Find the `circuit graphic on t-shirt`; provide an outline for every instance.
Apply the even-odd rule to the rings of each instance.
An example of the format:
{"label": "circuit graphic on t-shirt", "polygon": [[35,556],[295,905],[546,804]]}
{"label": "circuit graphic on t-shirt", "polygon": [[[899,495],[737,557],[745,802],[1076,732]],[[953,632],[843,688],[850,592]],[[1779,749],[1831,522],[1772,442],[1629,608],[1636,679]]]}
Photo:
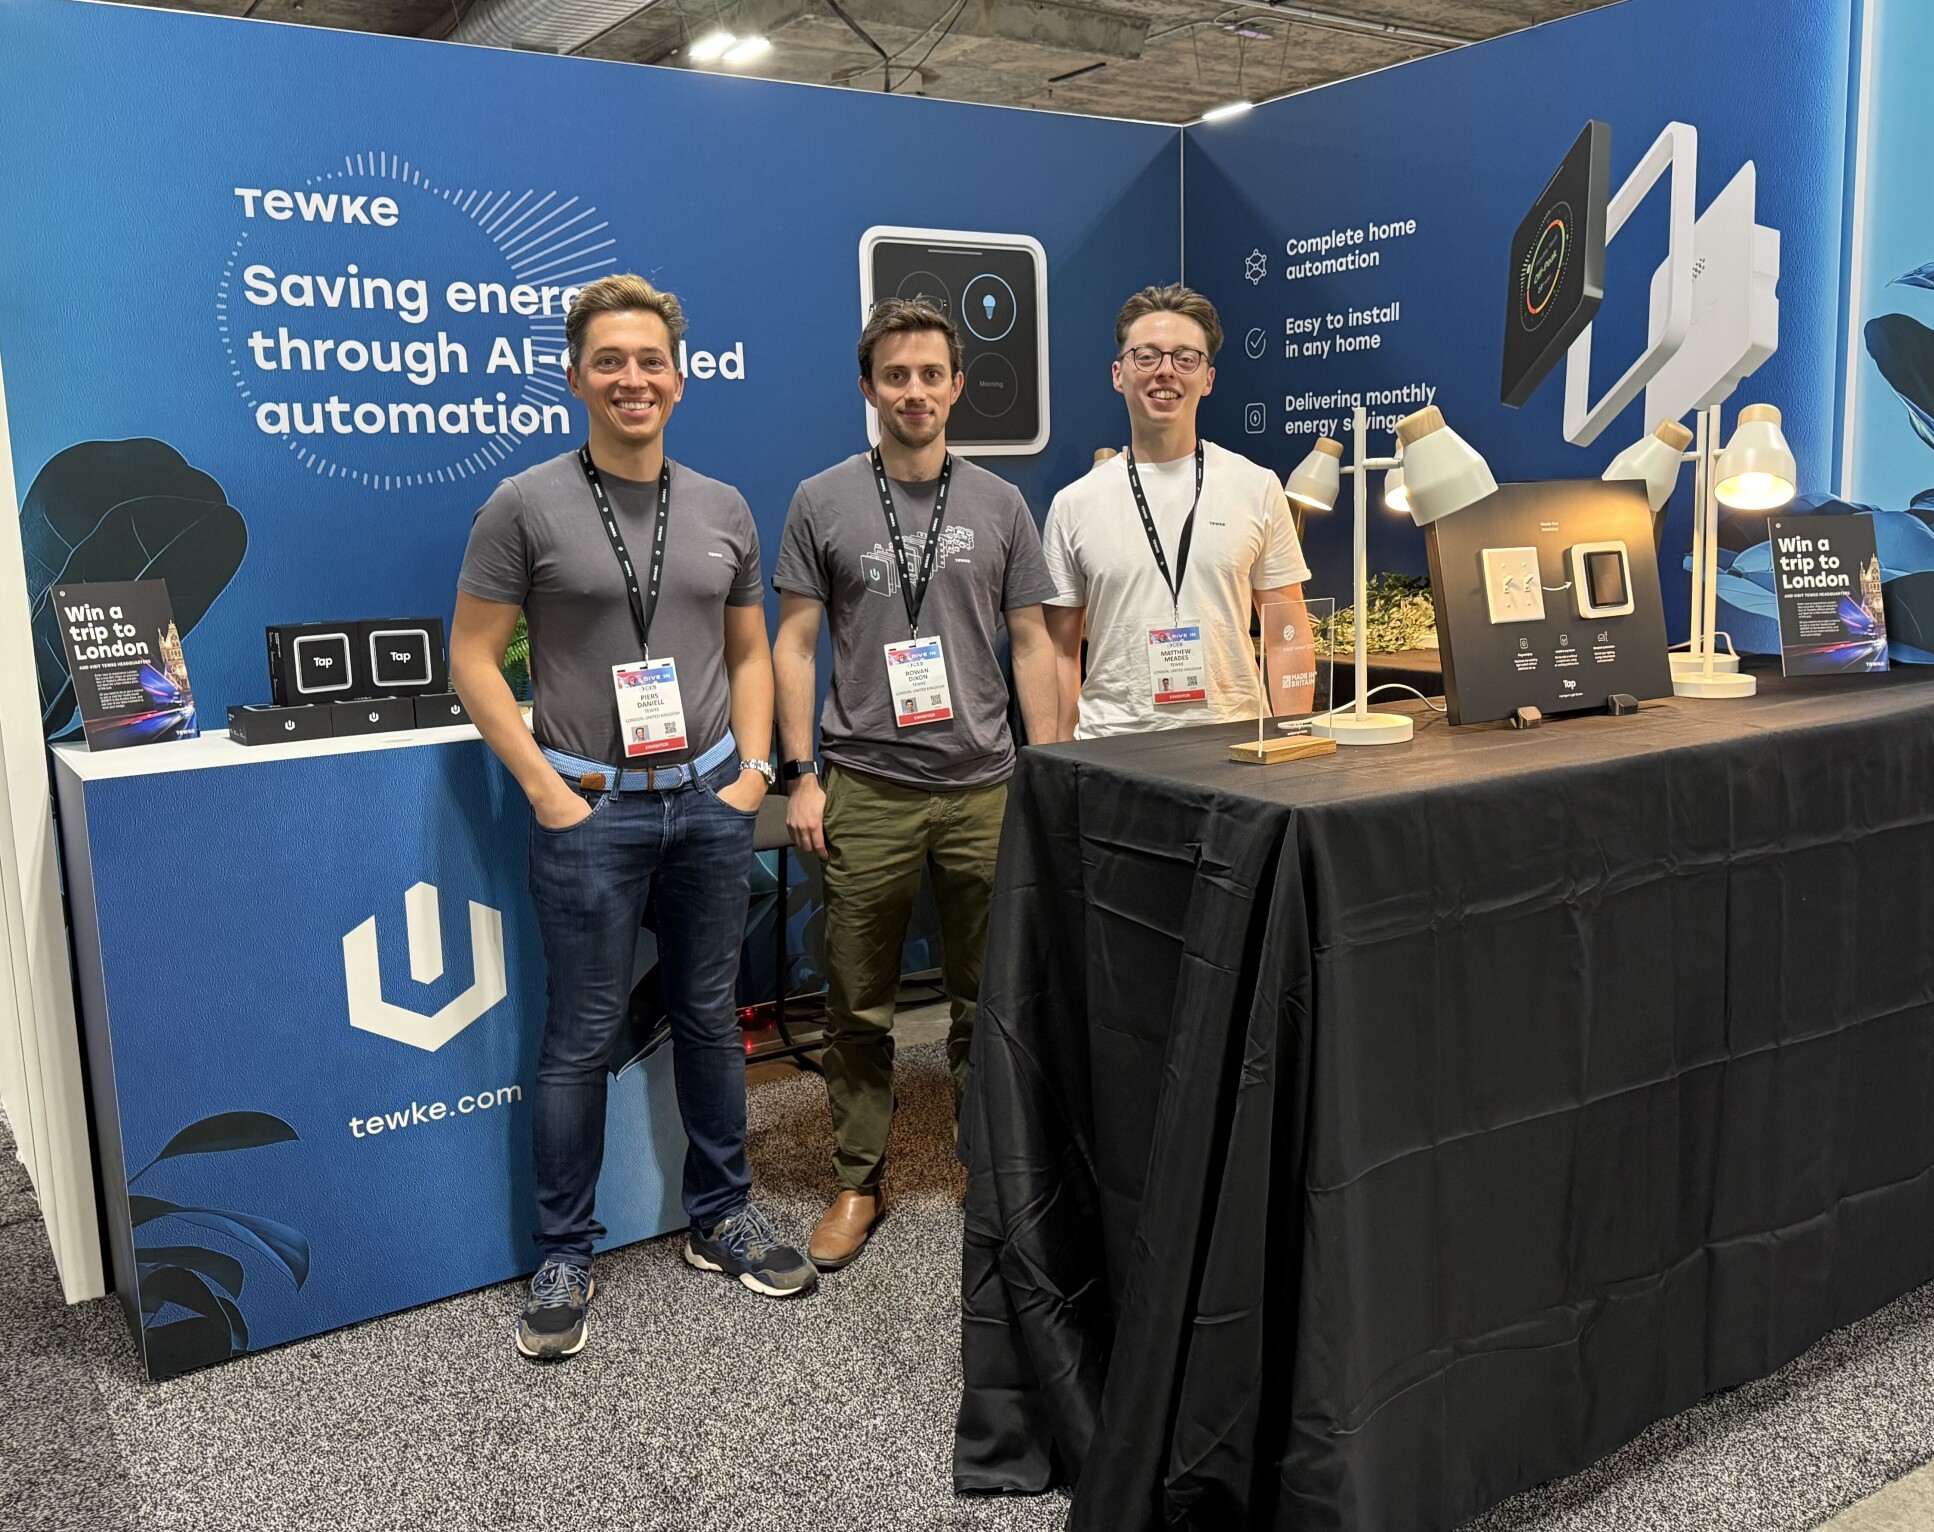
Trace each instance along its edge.
{"label": "circuit graphic on t-shirt", "polygon": [[[860,565],[866,591],[875,595],[898,598],[900,592],[900,581],[896,558],[891,548],[883,541],[876,541],[871,550],[861,556]],[[936,578],[947,562],[971,555],[976,545],[974,529],[965,526],[947,525],[941,529],[935,569]],[[924,552],[926,537],[925,531],[909,531],[903,534],[909,563],[916,570]]]}

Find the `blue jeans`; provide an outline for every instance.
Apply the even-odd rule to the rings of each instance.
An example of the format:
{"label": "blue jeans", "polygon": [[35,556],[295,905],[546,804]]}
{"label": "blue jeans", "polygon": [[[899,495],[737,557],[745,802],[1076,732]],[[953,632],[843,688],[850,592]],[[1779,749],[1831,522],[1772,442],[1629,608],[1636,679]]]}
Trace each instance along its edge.
{"label": "blue jeans", "polygon": [[736,754],[698,783],[669,791],[590,794],[591,816],[559,832],[532,822],[529,834],[530,887],[547,964],[547,1018],[537,1069],[533,1111],[536,1241],[547,1257],[588,1265],[594,1242],[606,1232],[592,1215],[603,1154],[609,1061],[629,1008],[637,934],[655,883],[656,926],[677,1096],[689,1144],[683,1174],[682,1205],[694,1225],[708,1227],[746,1202],[751,1180],[745,1149],[745,1059],[733,1001],[748,903],[755,814],[738,811],[717,796],[739,776]]}

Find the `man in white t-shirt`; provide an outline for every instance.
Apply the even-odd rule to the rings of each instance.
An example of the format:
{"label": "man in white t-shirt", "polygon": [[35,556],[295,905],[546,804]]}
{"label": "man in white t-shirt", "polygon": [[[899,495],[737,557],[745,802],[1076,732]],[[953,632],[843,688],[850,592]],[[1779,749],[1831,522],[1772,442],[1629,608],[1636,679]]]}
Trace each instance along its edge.
{"label": "man in white t-shirt", "polygon": [[[1101,463],[1054,498],[1044,532],[1044,551],[1059,592],[1044,607],[1059,662],[1059,736],[1076,738],[1256,718],[1264,702],[1251,630],[1251,606],[1299,597],[1308,573],[1282,485],[1270,470],[1196,436],[1198,404],[1211,390],[1223,331],[1210,300],[1181,284],[1146,288],[1129,299],[1117,318],[1113,384],[1127,402],[1130,449]],[[1087,645],[1087,678],[1080,673],[1084,628]]]}

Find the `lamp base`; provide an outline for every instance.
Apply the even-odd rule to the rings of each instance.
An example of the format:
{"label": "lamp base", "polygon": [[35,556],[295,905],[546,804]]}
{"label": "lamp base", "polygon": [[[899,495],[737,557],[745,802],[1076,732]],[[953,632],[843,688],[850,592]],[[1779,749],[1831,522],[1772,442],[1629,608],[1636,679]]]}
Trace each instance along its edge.
{"label": "lamp base", "polygon": [[1312,722],[1311,732],[1318,737],[1333,739],[1338,746],[1390,745],[1409,741],[1413,735],[1413,720],[1402,715],[1383,713],[1358,714],[1348,711]]}
{"label": "lamp base", "polygon": [[1738,699],[1754,695],[1758,686],[1754,675],[1741,673],[1727,674],[1715,670],[1711,675],[1704,672],[1673,675],[1674,695],[1711,699]]}
{"label": "lamp base", "polygon": [[[1675,677],[1691,672],[1703,672],[1705,665],[1704,657],[1688,652],[1674,652],[1668,655],[1671,673]],[[1717,673],[1729,675],[1738,673],[1739,665],[1738,657],[1733,654],[1716,654],[1713,659],[1712,669]]]}

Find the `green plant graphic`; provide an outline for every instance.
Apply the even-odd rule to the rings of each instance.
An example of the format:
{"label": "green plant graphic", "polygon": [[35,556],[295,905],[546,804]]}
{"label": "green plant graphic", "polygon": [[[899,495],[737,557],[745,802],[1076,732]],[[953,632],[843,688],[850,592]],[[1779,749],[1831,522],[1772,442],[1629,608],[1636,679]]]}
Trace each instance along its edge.
{"label": "green plant graphic", "polygon": [[[135,1252],[144,1344],[150,1374],[160,1379],[238,1355],[249,1348],[248,1331],[240,1305],[246,1272],[240,1259],[204,1244],[137,1245]],[[264,1112],[217,1113],[181,1128],[128,1183],[131,1221],[137,1232],[163,1218],[217,1233],[269,1257],[300,1290],[309,1273],[310,1251],[306,1237],[294,1228],[259,1216],[222,1209],[183,1205],[135,1193],[133,1186],[162,1161],[189,1155],[232,1152],[299,1140],[299,1134],[284,1120]],[[159,1320],[169,1307],[186,1311],[186,1317]]]}
{"label": "green plant graphic", "polygon": [[[1399,653],[1416,648],[1435,631],[1435,614],[1426,577],[1381,572],[1367,581],[1366,648],[1375,653]],[[1340,654],[1355,647],[1356,609],[1350,606],[1337,611],[1333,617],[1317,624],[1319,635]]]}
{"label": "green plant graphic", "polygon": [[520,611],[500,667],[517,700],[524,703],[530,700],[532,688],[530,670],[530,639],[525,615]]}

